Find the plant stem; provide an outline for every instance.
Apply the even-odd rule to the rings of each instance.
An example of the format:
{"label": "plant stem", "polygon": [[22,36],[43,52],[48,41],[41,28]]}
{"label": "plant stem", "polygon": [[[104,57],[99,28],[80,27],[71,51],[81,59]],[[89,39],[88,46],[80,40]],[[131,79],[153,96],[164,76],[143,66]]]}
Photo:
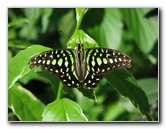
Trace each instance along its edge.
{"label": "plant stem", "polygon": [[59,88],[57,94],[56,100],[59,100],[61,98],[62,88],[63,90],[63,85],[61,81],[60,80]]}

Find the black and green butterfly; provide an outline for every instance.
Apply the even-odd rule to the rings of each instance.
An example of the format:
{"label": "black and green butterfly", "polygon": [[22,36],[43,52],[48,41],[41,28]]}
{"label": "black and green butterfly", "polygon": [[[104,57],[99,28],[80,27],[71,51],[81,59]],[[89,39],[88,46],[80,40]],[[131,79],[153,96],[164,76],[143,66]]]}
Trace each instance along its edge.
{"label": "black and green butterfly", "polygon": [[75,49],[59,49],[51,50],[44,52],[41,53],[33,57],[29,62],[30,68],[32,68],[36,66],[41,66],[46,70],[58,76],[59,78],[67,87],[78,88],[82,86],[86,89],[91,89],[96,87],[100,80],[103,76],[104,75],[116,69],[129,68],[131,67],[131,58],[127,55],[121,52],[112,49],[102,48],[90,48],[84,49],[83,44],[79,43],[78,43]]}

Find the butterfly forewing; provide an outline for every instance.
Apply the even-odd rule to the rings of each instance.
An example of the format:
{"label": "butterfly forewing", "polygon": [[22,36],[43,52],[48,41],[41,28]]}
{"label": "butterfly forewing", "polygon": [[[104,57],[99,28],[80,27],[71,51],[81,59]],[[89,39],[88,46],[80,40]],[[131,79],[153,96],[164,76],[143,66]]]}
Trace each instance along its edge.
{"label": "butterfly forewing", "polygon": [[104,75],[112,71],[112,70],[124,68],[130,68],[131,66],[130,61],[131,63],[131,58],[125,54],[122,53],[118,51],[112,49],[100,48],[95,48],[93,49],[89,48],[91,49],[86,49],[86,53],[87,69],[88,73],[85,80],[84,87],[88,89],[90,89],[96,87],[99,81],[103,76]]}
{"label": "butterfly forewing", "polygon": [[30,68],[32,68],[36,66],[41,66],[46,70],[49,72],[54,74],[58,76],[63,83],[67,85],[65,86],[72,87],[77,87],[79,86],[79,82],[77,78],[73,73],[74,73],[74,51],[71,49],[64,49],[66,50],[60,49],[56,49],[58,50],[52,50],[41,53],[35,56],[30,60],[29,65],[30,63]]}

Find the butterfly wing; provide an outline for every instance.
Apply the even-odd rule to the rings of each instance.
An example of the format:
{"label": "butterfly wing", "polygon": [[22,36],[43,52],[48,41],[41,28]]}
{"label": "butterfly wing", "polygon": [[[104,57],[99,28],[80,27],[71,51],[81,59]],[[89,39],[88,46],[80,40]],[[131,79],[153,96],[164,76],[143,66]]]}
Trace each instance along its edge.
{"label": "butterfly wing", "polygon": [[129,68],[131,67],[131,58],[127,55],[123,53],[112,49],[100,48],[93,48],[95,49],[88,48],[90,49],[86,49],[86,53],[87,69],[87,75],[84,82],[84,86],[86,89],[90,89],[96,87],[99,82],[99,81],[103,76],[104,75],[116,69]]}
{"label": "butterfly wing", "polygon": [[77,78],[73,73],[74,73],[74,50],[72,49],[64,49],[66,50],[60,49],[56,49],[58,50],[52,50],[41,53],[37,55],[32,58],[31,59],[29,63],[30,67],[31,68],[41,66],[46,70],[49,72],[54,74],[58,76],[63,83],[64,84],[69,87],[79,87],[79,82]]}

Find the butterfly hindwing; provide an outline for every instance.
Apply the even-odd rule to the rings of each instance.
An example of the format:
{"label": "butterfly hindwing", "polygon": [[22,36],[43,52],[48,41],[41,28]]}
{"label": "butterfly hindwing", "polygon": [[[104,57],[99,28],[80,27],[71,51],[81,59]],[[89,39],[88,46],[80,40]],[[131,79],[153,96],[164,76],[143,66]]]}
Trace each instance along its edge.
{"label": "butterfly hindwing", "polygon": [[103,76],[103,75],[92,74],[90,73],[88,74],[87,75],[87,76],[84,82],[83,87],[86,89],[91,89],[96,87],[100,80]]}

